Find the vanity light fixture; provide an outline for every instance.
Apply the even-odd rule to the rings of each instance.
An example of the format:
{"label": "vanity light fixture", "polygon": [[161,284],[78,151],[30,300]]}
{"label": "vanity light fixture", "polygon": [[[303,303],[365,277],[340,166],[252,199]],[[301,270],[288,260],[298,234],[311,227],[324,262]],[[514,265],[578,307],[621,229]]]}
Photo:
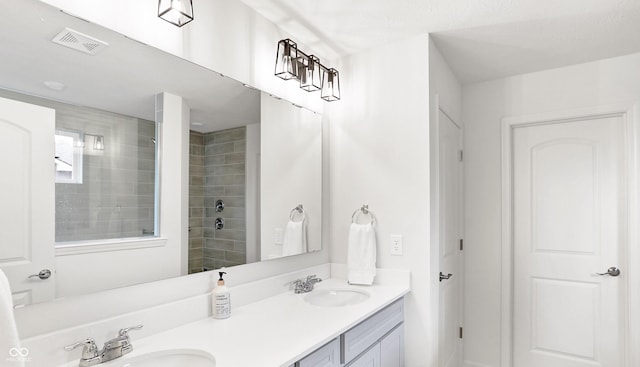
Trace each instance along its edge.
{"label": "vanity light fixture", "polygon": [[297,44],[290,39],[282,39],[278,43],[276,62],[274,75],[279,77],[284,80],[293,80],[299,82],[300,88],[308,92],[318,91],[321,90],[321,98],[328,102],[340,100],[339,72],[333,68],[328,68],[320,63],[319,58],[313,55],[308,55],[297,47]]}
{"label": "vanity light fixture", "polygon": [[158,17],[179,27],[181,27],[190,22],[194,19],[192,0],[158,0]]}
{"label": "vanity light fixture", "polygon": [[332,68],[324,71],[322,86],[321,98],[327,101],[335,101],[340,99],[339,73],[336,69]]}
{"label": "vanity light fixture", "polygon": [[105,150],[105,145],[104,136],[102,135],[98,135],[86,133],[82,133],[80,139],[78,139],[78,141],[74,143],[74,146],[78,148],[84,148],[86,144],[85,145],[85,140],[87,136],[89,136],[93,137],[94,141],[93,142],[93,149],[96,150]]}
{"label": "vanity light fixture", "polygon": [[95,136],[94,146],[94,150],[104,150],[105,148],[104,136],[100,135],[96,135],[98,136]]}

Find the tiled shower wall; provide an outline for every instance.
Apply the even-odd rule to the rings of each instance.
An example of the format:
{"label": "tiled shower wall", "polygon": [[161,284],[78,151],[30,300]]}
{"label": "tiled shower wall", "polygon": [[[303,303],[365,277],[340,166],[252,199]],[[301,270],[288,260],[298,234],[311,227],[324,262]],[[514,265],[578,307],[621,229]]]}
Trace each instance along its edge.
{"label": "tiled shower wall", "polygon": [[155,172],[155,126],[154,122],[95,109],[77,106],[7,91],[0,90],[0,96],[55,109],[56,113],[56,129],[71,130],[89,134],[104,136],[105,150],[93,150],[93,136],[85,134],[85,145],[83,149],[83,176],[82,183],[56,183],[56,229],[55,238],[56,242],[151,236],[154,234],[154,220],[155,196],[154,192]]}
{"label": "tiled shower wall", "polygon": [[[242,264],[246,263],[246,204],[245,191],[246,127],[242,127],[204,134],[192,132],[190,176],[190,225],[192,226],[190,234],[190,253],[189,266],[191,271],[202,268],[211,269]],[[215,230],[215,220],[218,216],[226,222],[223,230]],[[226,206],[221,213],[216,212],[214,203],[218,200],[223,200]],[[200,157],[201,147],[198,143],[202,137],[203,156]],[[198,185],[204,179],[202,183],[203,197],[198,196],[201,192]],[[202,248],[202,266],[198,261]],[[200,227],[203,235],[198,238]],[[200,248],[200,238],[204,241]],[[200,172],[202,166],[205,174]],[[202,199],[203,206],[200,205]]]}

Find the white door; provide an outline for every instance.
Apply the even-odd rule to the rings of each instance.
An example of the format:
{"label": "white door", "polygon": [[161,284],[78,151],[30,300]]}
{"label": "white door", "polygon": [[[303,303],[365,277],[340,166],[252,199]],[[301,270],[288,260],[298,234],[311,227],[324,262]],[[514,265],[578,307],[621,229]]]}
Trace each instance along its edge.
{"label": "white door", "polygon": [[[11,284],[15,305],[26,304],[54,299],[54,286],[55,196],[54,171],[55,167],[54,154],[55,110],[6,99],[0,97],[0,165],[2,169],[0,176],[0,267],[6,274]],[[39,273],[47,268],[52,274],[47,280],[28,276]]]}
{"label": "white door", "polygon": [[611,267],[619,267],[625,245],[626,201],[624,195],[625,161],[622,117],[610,117],[515,128],[513,135],[513,174],[514,274],[513,353],[514,367],[624,367],[624,341],[623,328],[625,324],[623,306],[625,268],[621,269],[621,276],[597,275]]}
{"label": "white door", "polygon": [[439,120],[439,249],[441,279],[439,293],[439,367],[459,367],[461,360],[461,343],[459,332],[461,325],[461,319],[460,314],[462,277],[460,263],[461,215],[461,170],[461,158],[460,154],[461,138],[461,132],[458,126],[440,111]]}

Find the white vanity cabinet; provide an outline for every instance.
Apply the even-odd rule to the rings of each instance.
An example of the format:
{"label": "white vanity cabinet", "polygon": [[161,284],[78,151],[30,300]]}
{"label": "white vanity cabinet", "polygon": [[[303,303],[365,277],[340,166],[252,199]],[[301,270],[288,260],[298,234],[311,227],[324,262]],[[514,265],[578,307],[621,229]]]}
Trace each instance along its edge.
{"label": "white vanity cabinet", "polygon": [[338,337],[296,363],[294,367],[404,367],[404,360],[403,299],[400,299],[347,331]]}

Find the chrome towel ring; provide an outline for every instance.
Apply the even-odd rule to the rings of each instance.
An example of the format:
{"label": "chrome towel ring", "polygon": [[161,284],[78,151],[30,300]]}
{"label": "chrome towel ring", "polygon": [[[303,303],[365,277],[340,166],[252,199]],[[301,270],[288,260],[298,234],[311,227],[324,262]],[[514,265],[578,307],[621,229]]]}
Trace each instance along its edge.
{"label": "chrome towel ring", "polygon": [[352,215],[352,223],[356,223],[357,217],[358,219],[359,214],[368,215],[371,217],[371,222],[369,223],[373,226],[375,224],[376,218],[372,211],[370,211],[367,204],[363,204],[361,208],[357,209]]}
{"label": "chrome towel ring", "polygon": [[306,219],[306,212],[305,212],[302,204],[299,204],[299,205],[293,208],[290,213],[289,218],[291,221],[295,221],[295,219],[294,217],[296,213],[300,214],[302,217],[301,221],[305,221]]}

